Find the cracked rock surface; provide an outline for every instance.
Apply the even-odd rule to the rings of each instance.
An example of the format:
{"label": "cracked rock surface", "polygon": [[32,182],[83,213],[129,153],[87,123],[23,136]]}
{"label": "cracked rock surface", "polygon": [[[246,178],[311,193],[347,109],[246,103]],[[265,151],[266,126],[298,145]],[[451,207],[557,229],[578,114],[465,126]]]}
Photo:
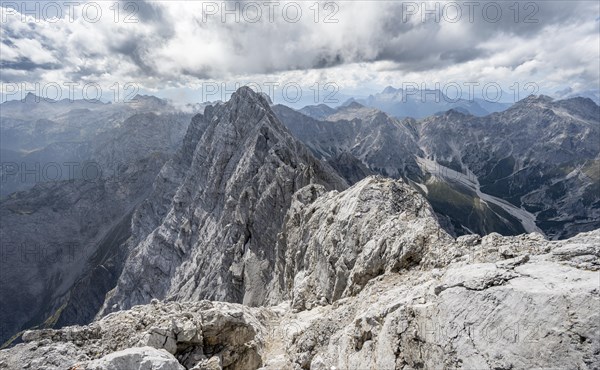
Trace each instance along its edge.
{"label": "cracked rock surface", "polygon": [[[260,354],[263,345],[264,323],[274,319],[277,314],[266,309],[251,309],[245,306],[218,302],[201,301],[182,304],[173,302],[166,303],[155,301],[148,305],[136,306],[130,310],[111,314],[86,326],[73,326],[57,330],[51,329],[24,332],[23,343],[1,353],[0,368],[16,369],[22,367],[32,369],[137,369],[126,364],[147,362],[149,366],[138,369],[205,369],[211,363],[219,368],[240,369],[257,368],[262,362]],[[162,351],[149,351],[148,347]]]}
{"label": "cracked rock surface", "polygon": [[322,186],[310,185],[295,193],[280,240],[281,250],[285,252],[284,260],[279,261],[278,282],[282,282],[283,297],[291,299],[293,308],[299,310],[309,309],[317,305],[327,304],[358,293],[370,279],[386,272],[401,272],[417,265],[428,250],[438,245],[451,242],[452,238],[440,228],[435,215],[429,204],[419,193],[403,182],[379,177],[368,177],[345,192],[326,192]]}

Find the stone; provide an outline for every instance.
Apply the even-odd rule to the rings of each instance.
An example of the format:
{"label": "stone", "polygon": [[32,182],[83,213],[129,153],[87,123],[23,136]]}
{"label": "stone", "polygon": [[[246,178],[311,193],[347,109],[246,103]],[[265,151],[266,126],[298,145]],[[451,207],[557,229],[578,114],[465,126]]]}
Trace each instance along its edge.
{"label": "stone", "polygon": [[135,347],[112,353],[83,365],[86,370],[186,370],[171,354],[164,350],[160,350],[152,347]]}

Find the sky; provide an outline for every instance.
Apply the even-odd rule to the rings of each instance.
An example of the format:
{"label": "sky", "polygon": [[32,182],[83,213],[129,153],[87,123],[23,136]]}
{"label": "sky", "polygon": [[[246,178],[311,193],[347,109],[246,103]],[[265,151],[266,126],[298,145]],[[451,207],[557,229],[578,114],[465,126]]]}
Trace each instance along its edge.
{"label": "sky", "polygon": [[151,94],[183,103],[225,100],[237,86],[248,84],[270,95],[276,101],[298,99],[302,102],[341,102],[349,96],[367,96],[389,86],[434,89],[481,98],[498,89],[502,91],[502,101],[517,100],[531,94],[553,94],[559,91],[583,91],[600,88],[600,1],[378,1],[120,1],[80,1],[78,5],[60,1],[1,1],[0,77],[2,100],[20,98],[28,91],[51,98],[83,97],[117,101],[127,100],[137,93]]}

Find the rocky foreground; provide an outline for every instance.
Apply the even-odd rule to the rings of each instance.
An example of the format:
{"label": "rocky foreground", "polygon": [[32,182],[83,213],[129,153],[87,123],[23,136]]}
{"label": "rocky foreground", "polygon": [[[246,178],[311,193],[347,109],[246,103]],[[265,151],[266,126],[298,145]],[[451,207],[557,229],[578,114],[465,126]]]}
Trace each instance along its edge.
{"label": "rocky foreground", "polygon": [[156,370],[195,369],[434,369],[446,368],[481,369],[600,369],[600,230],[584,233],[563,241],[546,241],[539,233],[506,238],[494,233],[481,238],[473,234],[453,239],[440,228],[427,201],[403,182],[371,176],[343,192],[326,192],[322,185],[309,185],[296,192],[279,236],[273,283],[267,289],[272,306],[254,307],[231,303],[203,301],[189,302],[157,301],[109,314],[88,325],[24,332],[22,343],[0,352],[0,369]]}

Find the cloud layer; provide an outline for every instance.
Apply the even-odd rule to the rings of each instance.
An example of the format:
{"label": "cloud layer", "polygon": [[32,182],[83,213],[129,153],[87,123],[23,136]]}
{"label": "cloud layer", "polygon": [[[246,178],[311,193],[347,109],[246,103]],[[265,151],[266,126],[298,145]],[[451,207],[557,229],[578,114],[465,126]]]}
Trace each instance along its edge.
{"label": "cloud layer", "polygon": [[122,1],[117,8],[112,2],[89,2],[73,7],[61,2],[29,2],[26,8],[19,2],[2,2],[2,23],[0,51],[1,79],[2,83],[93,82],[105,87],[132,82],[149,91],[198,86],[207,81],[276,81],[282,84],[288,81],[297,81],[308,86],[316,82],[334,82],[342,88],[358,90],[388,85],[399,86],[406,81],[428,84],[471,81],[484,82],[495,81],[507,87],[515,83],[535,82],[545,90],[555,90],[567,87],[584,90],[598,87],[600,54],[600,3],[593,1],[556,1],[520,2],[517,7],[513,2],[445,2],[352,1],[321,2],[301,1]]}

